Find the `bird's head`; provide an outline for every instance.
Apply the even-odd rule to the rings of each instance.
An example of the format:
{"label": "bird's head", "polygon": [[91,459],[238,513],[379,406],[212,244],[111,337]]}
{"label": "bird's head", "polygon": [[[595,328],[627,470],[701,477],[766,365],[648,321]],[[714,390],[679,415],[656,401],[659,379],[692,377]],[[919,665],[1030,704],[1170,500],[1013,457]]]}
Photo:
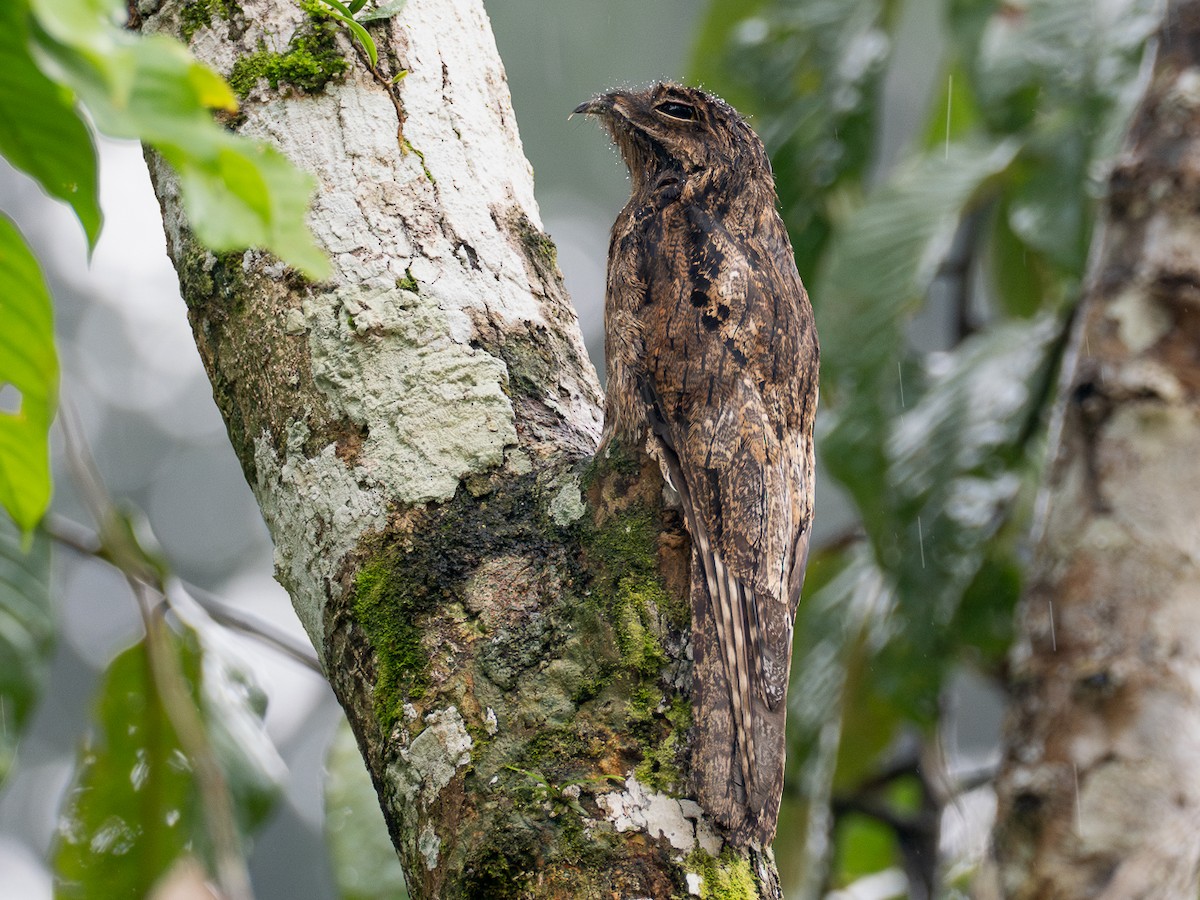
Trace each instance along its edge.
{"label": "bird's head", "polygon": [[599,95],[577,107],[573,112],[598,116],[611,135],[631,173],[635,191],[669,167],[685,176],[704,170],[719,170],[731,172],[771,172],[762,143],[736,111],[722,100],[696,88],[667,83],[661,83],[645,89],[635,91],[617,90]]}

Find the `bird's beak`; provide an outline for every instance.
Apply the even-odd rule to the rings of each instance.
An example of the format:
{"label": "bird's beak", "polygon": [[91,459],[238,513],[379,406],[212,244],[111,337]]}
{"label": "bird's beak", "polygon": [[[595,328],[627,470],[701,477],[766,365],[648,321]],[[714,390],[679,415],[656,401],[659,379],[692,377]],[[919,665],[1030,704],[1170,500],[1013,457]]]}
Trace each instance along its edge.
{"label": "bird's beak", "polygon": [[610,93],[596,96],[580,104],[572,111],[572,115],[579,114],[589,115],[594,114],[602,115],[611,112],[614,107],[614,99],[615,95]]}

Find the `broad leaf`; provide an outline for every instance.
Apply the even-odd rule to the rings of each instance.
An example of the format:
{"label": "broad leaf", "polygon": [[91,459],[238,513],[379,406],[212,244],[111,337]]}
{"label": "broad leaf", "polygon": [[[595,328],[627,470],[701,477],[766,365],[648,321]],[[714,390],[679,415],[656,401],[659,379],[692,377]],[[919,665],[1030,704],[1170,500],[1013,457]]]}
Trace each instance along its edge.
{"label": "broad leaf", "polygon": [[[192,764],[182,748],[152,674],[144,641],[119,655],[106,674],[96,710],[95,733],[80,753],[75,782],[61,811],[54,859],[57,877],[56,896],[66,898],[142,899],[179,857],[210,847]],[[282,764],[264,739],[259,719],[263,705],[241,676],[231,679],[220,659],[210,659],[190,632],[172,643],[185,676],[191,687],[232,794],[240,825],[246,831],[261,822],[278,791]]]}
{"label": "broad leaf", "polygon": [[403,873],[379,806],[379,800],[349,725],[344,719],[338,727],[326,758],[325,799],[325,831],[337,887],[343,900],[399,900],[408,896]]}
{"label": "broad leaf", "polygon": [[4,513],[0,511],[0,785],[4,781],[11,767],[22,731],[28,723],[46,679],[55,630],[49,587],[50,569],[50,545],[43,534],[35,532],[29,547],[25,549],[20,531]]}
{"label": "broad leaf", "polygon": [[358,22],[364,23],[392,18],[400,13],[406,4],[408,0],[392,0],[392,2],[383,3],[379,4],[376,8],[357,14],[356,18]]}
{"label": "broad leaf", "polygon": [[291,165],[283,155],[269,146],[232,135],[213,119],[212,110],[236,111],[236,96],[221,77],[194,59],[183,45],[162,35],[136,36],[124,32],[110,23],[107,0],[69,0],[70,14],[50,0],[33,0],[36,15],[44,28],[39,58],[52,76],[73,88],[92,115],[100,132],[140,140],[156,148],[180,175],[189,223],[200,240],[214,250],[230,250],[253,246],[264,247],[311,278],[325,278],[331,268],[306,227],[306,210],[316,182]]}
{"label": "broad leaf", "polygon": [[48,432],[56,410],[59,373],[54,341],[51,299],[37,261],[16,226],[0,212],[0,507],[6,508],[19,527],[28,532],[39,522],[49,502],[51,489],[48,441]]}
{"label": "broad leaf", "polygon": [[[919,717],[932,715],[941,679],[940,668],[951,659],[957,639],[951,627],[966,589],[975,582],[988,553],[988,543],[1009,515],[1028,466],[1027,448],[1038,433],[1063,335],[1063,324],[1048,315],[1036,320],[1000,326],[937,359],[935,378],[917,405],[896,419],[888,446],[888,479],[894,499],[894,517],[887,534],[876,535],[876,543],[895,549],[885,554],[886,566],[898,592],[901,635],[887,650],[897,659],[882,668],[893,682],[884,688]],[[1011,600],[1006,592],[994,600],[1006,608]],[[978,607],[986,607],[985,597],[976,597]]]}
{"label": "broad leaf", "polygon": [[1065,293],[1061,280],[1054,278],[1051,269],[1038,252],[1027,245],[1014,233],[1009,223],[1009,205],[1002,202],[993,214],[988,231],[990,236],[985,259],[986,267],[994,297],[1000,307],[1008,316],[1028,318],[1044,308],[1055,309],[1063,302]]}
{"label": "broad leaf", "polygon": [[83,226],[90,247],[94,247],[100,231],[102,219],[99,203],[96,153],[90,132],[77,113],[70,92],[46,78],[36,66],[28,48],[28,4],[22,0],[9,0],[0,6],[0,76],[0,153],[14,166],[36,179],[45,191],[71,205]]}
{"label": "broad leaf", "polygon": [[823,442],[824,456],[832,474],[852,492],[871,529],[887,525],[885,439],[892,417],[916,397],[917,382],[909,380],[906,398],[903,368],[908,321],[923,300],[963,215],[984,199],[1015,158],[1017,145],[1009,141],[994,146],[952,145],[947,153],[928,156],[907,167],[850,219],[831,248],[827,266],[815,293],[822,298],[817,319],[822,341],[822,382],[835,406],[834,424]]}

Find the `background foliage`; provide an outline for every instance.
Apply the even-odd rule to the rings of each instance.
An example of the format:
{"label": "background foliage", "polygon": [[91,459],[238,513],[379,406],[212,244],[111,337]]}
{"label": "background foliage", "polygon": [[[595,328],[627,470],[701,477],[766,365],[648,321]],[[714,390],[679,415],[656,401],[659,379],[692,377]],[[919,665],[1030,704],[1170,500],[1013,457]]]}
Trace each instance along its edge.
{"label": "background foliage", "polygon": [[[948,727],[942,716],[956,674],[966,667],[1002,686],[1033,489],[1043,457],[1044,431],[1071,314],[1086,273],[1096,198],[1140,88],[1145,44],[1157,23],[1158,3],[1147,0],[1100,4],[1084,0],[946,0],[938,5],[944,27],[940,69],[922,126],[914,129],[898,165],[877,166],[902,5],[884,0],[768,0],[734,7],[713,3],[694,57],[697,76],[753,117],[777,172],[784,214],[816,308],[822,347],[822,412],[819,447],[825,470],[851,498],[855,522],[813,561],[795,652],[793,794],[811,829],[806,856],[808,887],[845,885],[860,876],[896,865],[922,883],[901,884],[896,897],[946,890],[934,860],[914,858],[922,838],[938,847],[939,815],[962,772],[937,771],[937,749]],[[833,848],[822,843],[832,811]]]}
{"label": "background foliage", "polygon": [[[713,1],[695,37],[692,75],[751,116],[770,151],[799,266],[813,294],[824,349],[820,446],[825,478],[843,491],[852,515],[813,555],[797,638],[788,795],[779,836],[779,858],[798,898],[874,878],[873,897],[953,895],[973,859],[943,834],[972,760],[945,749],[964,670],[1000,686],[1058,360],[1087,266],[1095,200],[1133,102],[1158,6],[1153,0],[936,0],[747,0],[737,4]],[[37,705],[57,633],[48,550],[54,540],[118,565],[137,590],[148,636],[109,663],[62,810],[52,861],[63,893],[79,897],[140,896],[183,855],[215,861],[203,781],[191,775],[185,726],[167,714],[151,660],[160,600],[180,590],[137,514],[108,499],[80,447],[74,449],[96,528],[81,534],[42,519],[51,495],[48,434],[57,407],[59,360],[54,341],[51,290],[19,221],[0,214],[0,507],[0,609],[0,783]],[[179,172],[191,224],[214,250],[261,245],[312,277],[326,268],[302,222],[312,182],[271,149],[232,137],[211,115],[236,109],[234,93],[176,42],[123,31],[124,6],[114,0],[10,0],[0,12],[0,155],[73,211],[92,252],[103,231],[95,134],[141,139]],[[225,778],[240,853],[279,795],[283,766],[261,728],[265,697],[211,636],[172,603],[173,635],[157,644],[198,706],[202,735]],[[361,865],[364,815],[379,816],[359,758],[342,737],[328,756],[326,820],[336,881],[342,897],[393,897],[400,889],[395,865]],[[915,8],[933,6],[939,29],[915,42],[937,70],[919,122],[897,115],[895,97],[913,95],[901,55]],[[629,3],[617,11],[581,10],[585,32],[649,12]],[[529,146],[539,173],[581,168],[555,141],[553,155]],[[554,41],[541,41],[539,91],[553,91]],[[602,283],[603,243],[590,245],[591,282]],[[561,215],[560,246],[570,255],[572,220]],[[628,71],[636,65],[614,44],[609,55]],[[603,83],[561,103],[564,112]],[[221,3],[203,0],[210,19]]]}

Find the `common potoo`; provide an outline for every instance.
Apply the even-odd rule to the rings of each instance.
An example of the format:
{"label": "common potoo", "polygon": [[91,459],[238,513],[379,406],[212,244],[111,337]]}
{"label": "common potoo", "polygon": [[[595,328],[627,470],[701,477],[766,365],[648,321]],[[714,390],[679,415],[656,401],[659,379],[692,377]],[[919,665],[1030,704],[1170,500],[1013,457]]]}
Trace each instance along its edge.
{"label": "common potoo", "polygon": [[605,436],[639,445],[648,435],[668,481],[678,492],[692,545],[692,606],[694,735],[692,762],[698,800],[736,842],[770,842],[774,837],[784,771],[786,700],[794,620],[805,569],[813,511],[814,471],[812,431],[817,401],[819,351],[811,307],[781,218],[771,168],[761,141],[732,106],[698,89],[661,83],[647,90],[607,92],[579,106],[575,112],[595,115],[605,124],[630,171],[632,193],[610,233],[605,314],[607,375]]}

